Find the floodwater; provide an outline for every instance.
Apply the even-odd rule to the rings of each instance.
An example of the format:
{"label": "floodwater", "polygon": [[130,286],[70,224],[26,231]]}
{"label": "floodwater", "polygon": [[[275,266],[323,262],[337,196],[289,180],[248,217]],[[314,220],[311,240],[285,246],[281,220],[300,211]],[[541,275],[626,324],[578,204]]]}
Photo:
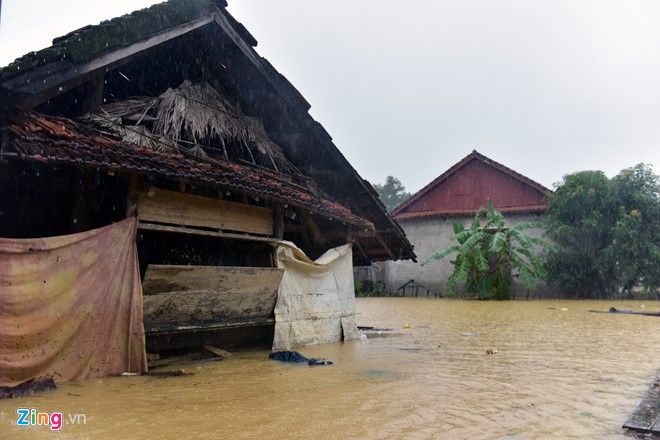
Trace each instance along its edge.
{"label": "floodwater", "polygon": [[[641,310],[660,310],[660,302],[567,301],[493,302],[406,298],[366,298],[357,300],[358,324],[394,328],[393,334],[364,341],[304,348],[299,351],[310,357],[323,357],[336,361],[335,365],[319,368],[268,361],[266,351],[241,352],[226,361],[183,366],[194,375],[174,378],[124,377],[64,384],[54,393],[0,402],[0,439],[131,439],[186,438],[340,439],[610,439],[627,438],[620,426],[639,402],[660,365],[660,317],[588,313],[589,309],[607,310],[611,306]],[[57,434],[42,426],[26,428],[15,426],[17,406],[64,413],[65,425]],[[83,413],[87,423],[72,424],[68,417]]]}

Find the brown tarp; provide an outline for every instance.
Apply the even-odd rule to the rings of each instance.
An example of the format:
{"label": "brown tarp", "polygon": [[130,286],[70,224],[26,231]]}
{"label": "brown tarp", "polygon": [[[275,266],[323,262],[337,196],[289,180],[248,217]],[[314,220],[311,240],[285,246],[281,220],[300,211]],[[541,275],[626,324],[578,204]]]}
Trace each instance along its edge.
{"label": "brown tarp", "polygon": [[141,372],[146,370],[146,359],[142,318],[142,296],[135,241],[137,226],[135,217],[98,229],[72,235],[35,239],[0,239],[0,386],[12,386],[35,377],[51,376],[57,381],[97,377],[127,372]]}

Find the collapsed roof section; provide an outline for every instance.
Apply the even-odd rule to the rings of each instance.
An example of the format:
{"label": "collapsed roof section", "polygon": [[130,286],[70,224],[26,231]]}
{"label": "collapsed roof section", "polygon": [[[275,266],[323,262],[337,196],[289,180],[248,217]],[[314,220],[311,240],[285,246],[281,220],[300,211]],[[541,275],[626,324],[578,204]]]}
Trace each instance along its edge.
{"label": "collapsed roof section", "polygon": [[[22,158],[33,160],[83,162],[96,166],[136,167],[143,170],[228,186],[236,185],[267,194],[285,187],[298,203],[305,206],[305,200],[314,198],[313,209],[355,225],[372,225],[374,234],[357,242],[362,254],[370,260],[415,259],[412,248],[401,228],[387,213],[371,185],[360,176],[336,147],[327,133],[308,113],[310,106],[293,86],[252,48],[258,43],[227,11],[225,1],[198,0],[194,1],[172,0],[134,13],[80,29],[53,41],[53,46],[24,56],[0,71],[0,113],[13,122],[14,147]],[[43,129],[51,123],[66,129]],[[269,183],[253,188],[253,181]],[[290,188],[305,189],[300,195]]]}

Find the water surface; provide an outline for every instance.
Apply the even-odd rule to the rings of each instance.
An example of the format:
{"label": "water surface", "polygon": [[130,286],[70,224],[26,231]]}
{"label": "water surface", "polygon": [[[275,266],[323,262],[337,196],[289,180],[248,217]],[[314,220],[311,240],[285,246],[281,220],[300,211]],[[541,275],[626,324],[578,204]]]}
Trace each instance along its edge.
{"label": "water surface", "polygon": [[[337,362],[331,367],[309,367],[268,361],[267,351],[244,351],[225,361],[182,366],[195,375],[175,378],[127,377],[67,383],[51,394],[0,401],[0,439],[230,438],[345,439],[627,439],[620,426],[643,395],[660,364],[660,317],[588,313],[589,309],[607,310],[611,306],[641,310],[659,310],[660,302],[615,302],[573,301],[493,302],[405,298],[364,298],[357,301],[358,324],[394,328],[391,336],[373,337],[366,341],[310,347],[299,350],[307,356],[328,358]],[[43,427],[19,428],[14,425],[19,405],[45,411],[62,411],[66,420],[68,414],[85,414],[86,425],[67,424],[56,434]]]}

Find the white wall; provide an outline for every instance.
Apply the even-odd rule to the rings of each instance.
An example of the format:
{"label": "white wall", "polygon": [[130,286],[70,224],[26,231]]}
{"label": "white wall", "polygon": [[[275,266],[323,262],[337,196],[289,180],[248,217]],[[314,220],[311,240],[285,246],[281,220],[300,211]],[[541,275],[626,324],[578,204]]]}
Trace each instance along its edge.
{"label": "white wall", "polygon": [[[453,222],[459,222],[468,227],[473,220],[473,216],[468,217],[429,217],[399,221],[411,243],[413,244],[418,263],[410,261],[390,261],[386,262],[385,281],[388,290],[392,292],[405,283],[413,279],[418,283],[434,291],[446,292],[447,279],[453,271],[453,266],[450,262],[454,257],[451,255],[440,261],[433,260],[424,266],[420,265],[437,251],[454,244]],[[527,221],[536,222],[542,220],[542,216],[535,214],[509,214],[505,216],[508,226]],[[558,296],[558,292],[543,284],[539,284],[533,292],[529,292],[529,298]],[[527,291],[520,283],[514,282],[512,293],[517,297],[527,297]],[[546,239],[543,229],[532,229],[525,231],[529,235]]]}

